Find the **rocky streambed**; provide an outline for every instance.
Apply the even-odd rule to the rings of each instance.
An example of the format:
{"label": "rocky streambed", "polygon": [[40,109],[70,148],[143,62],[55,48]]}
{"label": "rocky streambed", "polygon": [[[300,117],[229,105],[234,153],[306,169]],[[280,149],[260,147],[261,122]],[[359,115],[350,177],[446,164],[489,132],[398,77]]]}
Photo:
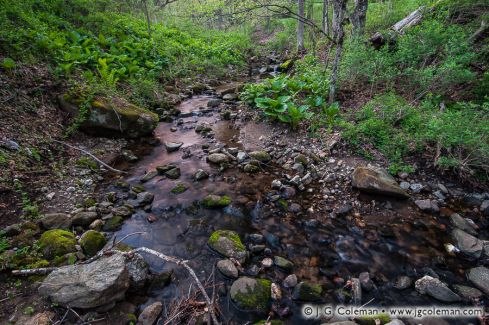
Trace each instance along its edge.
{"label": "rocky streambed", "polygon": [[[69,233],[50,233],[42,236],[64,236],[63,243],[69,242],[67,254],[75,254],[81,261],[94,255],[104,246],[123,239],[117,246],[122,251],[86,264],[55,271],[44,280],[39,292],[60,304],[90,310],[91,319],[103,318],[106,323],[135,321],[137,313],[141,324],[180,323],[193,319],[198,323],[206,320],[206,313],[187,310],[172,321],[174,311],[191,302],[189,293],[196,290],[195,284],[184,269],[145,253],[129,254],[130,248],[145,247],[185,260],[218,301],[223,323],[230,324],[254,323],[268,318],[288,324],[302,324],[301,307],[305,302],[378,306],[415,305],[487,306],[489,291],[489,270],[484,266],[489,259],[488,226],[489,194],[469,191],[427,172],[419,171],[415,175],[402,174],[392,177],[383,169],[351,155],[342,148],[339,134],[334,133],[320,140],[308,138],[305,132],[292,132],[286,128],[257,120],[255,114],[237,101],[238,84],[229,84],[212,89],[204,89],[202,94],[186,99],[173,110],[159,111],[160,121],[152,138],[132,142],[124,153],[125,160],[114,167],[129,171],[127,176],[109,179],[103,191],[107,194],[92,208],[75,211],[70,215],[49,215],[41,222],[46,229],[78,227],[91,230],[84,233],[78,241],[82,248],[77,251],[75,238]],[[339,319],[323,319],[307,323],[328,323]],[[371,323],[372,319],[355,319],[356,323]],[[461,320],[451,319],[448,323],[459,324]],[[104,231],[107,238],[97,238]]]}

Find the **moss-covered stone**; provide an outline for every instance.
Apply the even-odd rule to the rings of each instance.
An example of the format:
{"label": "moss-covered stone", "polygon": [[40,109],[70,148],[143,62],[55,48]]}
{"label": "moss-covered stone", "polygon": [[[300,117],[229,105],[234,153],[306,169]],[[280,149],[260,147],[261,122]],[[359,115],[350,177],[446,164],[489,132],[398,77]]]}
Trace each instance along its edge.
{"label": "moss-covered stone", "polygon": [[219,208],[227,206],[231,203],[231,199],[230,197],[226,195],[222,196],[214,195],[208,195],[203,200],[202,198],[201,203],[204,207],[209,208]]}
{"label": "moss-covered stone", "polygon": [[380,313],[382,314],[380,314],[369,316],[364,316],[354,320],[362,325],[374,325],[378,324],[376,320],[379,320],[382,325],[389,323],[391,320],[390,316],[387,314]]}
{"label": "moss-covered stone", "polygon": [[89,230],[82,235],[80,239],[80,245],[86,255],[90,257],[96,255],[98,251],[102,249],[106,243],[106,240],[103,234],[97,231],[93,230]]}
{"label": "moss-covered stone", "polygon": [[307,301],[315,302],[317,301],[321,301],[322,299],[321,295],[322,293],[322,288],[319,284],[315,284],[308,282],[305,281],[301,282],[294,288],[293,297],[294,300]]}
{"label": "moss-covered stone", "polygon": [[123,222],[123,217],[116,215],[107,220],[103,228],[106,231],[114,231],[120,228]]}
{"label": "moss-covered stone", "polygon": [[228,230],[218,230],[212,233],[208,241],[208,246],[223,256],[236,258],[238,261],[243,262],[246,257],[246,250],[239,236],[236,232]]}
{"label": "moss-covered stone", "polygon": [[279,320],[261,320],[253,324],[256,325],[282,325],[284,324],[283,321]]}
{"label": "moss-covered stone", "polygon": [[181,183],[179,184],[177,184],[171,191],[172,194],[180,194],[186,191],[188,188],[185,184]]}
{"label": "moss-covered stone", "polygon": [[264,279],[258,279],[247,277],[242,277],[233,282],[230,291],[231,300],[236,304],[238,308],[249,311],[267,312],[269,306],[271,295],[271,281]]}
{"label": "moss-covered stone", "polygon": [[59,256],[55,258],[54,257],[53,264],[56,266],[60,266],[73,265],[76,263],[77,259],[76,253],[69,253],[62,256]]}
{"label": "moss-covered stone", "polygon": [[53,259],[57,256],[62,256],[68,253],[76,251],[76,240],[74,235],[70,232],[65,230],[56,229],[44,232],[39,240],[40,248],[44,256],[49,259]]}
{"label": "moss-covered stone", "polygon": [[270,155],[270,154],[265,151],[254,151],[249,153],[249,156],[253,159],[257,160],[264,163],[269,161],[272,159]]}
{"label": "moss-covered stone", "polygon": [[78,97],[67,94],[63,94],[59,99],[62,109],[74,116],[79,115],[83,106],[88,112],[86,118],[81,124],[80,128],[88,133],[107,135],[121,135],[134,138],[151,134],[155,128],[159,119],[157,114],[117,98],[97,98],[90,103],[88,109],[85,108],[84,100]]}

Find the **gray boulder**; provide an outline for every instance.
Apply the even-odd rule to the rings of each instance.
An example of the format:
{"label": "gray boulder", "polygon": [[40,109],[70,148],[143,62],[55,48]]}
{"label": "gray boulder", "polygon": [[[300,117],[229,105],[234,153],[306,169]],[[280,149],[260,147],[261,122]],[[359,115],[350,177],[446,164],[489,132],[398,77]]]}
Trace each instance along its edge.
{"label": "gray boulder", "polygon": [[163,308],[163,307],[162,303],[158,301],[146,307],[141,313],[138,318],[138,325],[151,325],[155,324]]}
{"label": "gray boulder", "polygon": [[450,216],[450,221],[454,227],[458,228],[470,234],[475,236],[477,235],[477,231],[473,224],[469,221],[458,214],[456,213],[455,213]]}
{"label": "gray boulder", "polygon": [[427,275],[420,279],[415,282],[415,286],[416,290],[421,294],[426,294],[440,301],[445,302],[456,302],[461,300],[460,296],[459,296],[451,290],[449,289],[447,285],[440,281],[440,280]]}
{"label": "gray boulder", "polygon": [[224,275],[227,277],[234,279],[238,278],[238,270],[232,261],[228,259],[224,259],[219,261],[218,260],[217,266],[218,270]]}
{"label": "gray boulder", "polygon": [[487,295],[489,296],[489,271],[486,267],[481,266],[470,269],[467,275],[467,278],[478,288]]}
{"label": "gray boulder", "polygon": [[407,198],[410,196],[402,189],[401,189],[396,180],[383,169],[374,167],[357,167],[352,174],[352,186],[362,191],[374,194],[387,195],[402,198]]}
{"label": "gray boulder", "polygon": [[454,241],[456,246],[460,249],[461,252],[471,257],[478,258],[481,256],[484,246],[482,241],[460,229],[457,228],[452,231],[452,237]]}
{"label": "gray boulder", "polygon": [[48,297],[54,302],[64,306],[68,306],[72,308],[93,308],[106,305],[114,302],[123,299],[126,291],[130,285],[130,277],[126,265],[125,257],[121,254],[117,253],[110,256],[103,256],[91,263],[66,266],[58,269],[49,274],[44,280],[39,288],[39,293],[44,296]]}
{"label": "gray boulder", "polygon": [[233,258],[237,259],[241,263],[245,262],[246,256],[246,250],[240,239],[238,234],[236,232],[228,230],[217,230],[209,237],[208,244],[210,248],[222,255],[229,258]]}
{"label": "gray boulder", "polygon": [[40,221],[41,226],[45,229],[49,230],[54,229],[70,229],[72,222],[70,215],[63,213],[52,213],[50,214],[46,214]]}
{"label": "gray boulder", "polygon": [[268,309],[271,296],[271,281],[264,279],[257,279],[249,277],[241,277],[232,283],[230,291],[230,296],[233,302],[241,309],[250,311],[254,310],[262,312],[266,312]]}
{"label": "gray boulder", "polygon": [[[86,132],[91,134],[104,135],[118,135],[133,138],[150,135],[156,127],[159,120],[158,115],[135,105],[120,100],[116,100],[105,98],[97,98],[90,103],[89,113],[87,118],[81,123],[80,128]],[[68,94],[64,94],[58,98],[62,109],[73,116],[77,116],[80,112],[80,108],[84,102],[79,98],[75,98]]]}

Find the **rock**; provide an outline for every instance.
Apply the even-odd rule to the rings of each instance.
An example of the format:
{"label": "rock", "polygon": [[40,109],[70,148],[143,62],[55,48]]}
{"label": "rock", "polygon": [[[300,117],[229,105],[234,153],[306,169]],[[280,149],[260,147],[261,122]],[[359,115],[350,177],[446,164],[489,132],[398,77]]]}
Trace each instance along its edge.
{"label": "rock", "polygon": [[144,258],[140,254],[136,253],[131,256],[126,257],[126,267],[129,274],[130,285],[129,289],[132,291],[137,291],[143,288],[149,278],[149,267]]}
{"label": "rock", "polygon": [[170,192],[177,195],[186,192],[188,188],[188,186],[182,183],[180,183],[173,187]]}
{"label": "rock", "polygon": [[76,213],[72,219],[72,225],[75,226],[88,227],[94,220],[98,219],[98,214],[95,212],[84,211],[82,212]]}
{"label": "rock", "polygon": [[202,205],[207,208],[219,208],[228,206],[231,202],[231,198],[230,197],[225,195],[223,196],[215,195],[211,194],[211,195],[206,196],[201,202]]}
{"label": "rock", "polygon": [[417,200],[414,202],[418,207],[420,209],[423,211],[432,213],[436,213],[439,212],[439,208],[435,201],[429,200],[430,199],[426,199],[424,200]]}
{"label": "rock", "polygon": [[252,164],[246,164],[243,169],[245,171],[243,172],[250,173],[256,173],[260,171],[260,167],[257,166]]}
{"label": "rock", "polygon": [[246,160],[248,156],[245,151],[244,153],[241,151],[237,153],[237,159],[239,163],[240,163]]}
{"label": "rock", "polygon": [[229,93],[231,94],[227,94],[222,97],[224,99],[222,100],[229,101],[238,99],[238,95],[234,93]]}
{"label": "rock", "polygon": [[322,300],[321,293],[322,295],[322,288],[320,285],[307,282],[303,281],[296,285],[294,289],[292,298],[295,300],[314,302],[317,302]]}
{"label": "rock", "polygon": [[43,218],[40,221],[41,226],[45,229],[49,230],[54,229],[70,229],[72,222],[70,215],[63,213],[53,213],[49,214],[45,214]]}
{"label": "rock", "polygon": [[266,312],[269,306],[271,295],[271,281],[264,279],[259,279],[247,277],[241,277],[232,283],[230,294],[232,300],[241,310],[252,311]]}
{"label": "rock", "polygon": [[302,207],[297,203],[291,203],[288,208],[288,211],[295,213],[297,213],[301,211],[302,209]]}
{"label": "rock", "polygon": [[451,233],[453,239],[456,247],[460,249],[461,252],[471,257],[478,258],[481,256],[483,249],[483,242],[477,238],[467,233],[460,229],[456,228]]}
{"label": "rock", "polygon": [[362,191],[374,194],[378,194],[392,196],[402,198],[407,198],[410,196],[405,191],[401,189],[393,177],[384,170],[379,168],[371,167],[357,167],[352,174],[352,186]]}
{"label": "rock", "polygon": [[7,140],[0,142],[0,146],[12,151],[18,151],[21,149],[20,145],[16,142],[12,140],[7,139]]}
{"label": "rock", "polygon": [[360,273],[358,278],[360,282],[362,289],[369,291],[373,289],[374,284],[372,280],[371,281],[369,272],[364,272]]}
{"label": "rock", "polygon": [[273,261],[272,259],[267,257],[268,258],[264,258],[261,262],[261,264],[264,268],[268,268],[272,266],[273,265]]}
{"label": "rock", "polygon": [[410,188],[413,193],[418,193],[422,191],[420,190],[422,190],[424,186],[423,185],[418,183],[413,183],[415,184],[410,184]]}
{"label": "rock", "polygon": [[52,192],[48,194],[47,193],[46,198],[49,202],[50,201],[55,197],[56,193],[57,192]]}
{"label": "rock", "polygon": [[144,308],[144,309],[139,316],[137,325],[154,325],[162,311],[163,307],[162,303],[158,301]]}
{"label": "rock", "polygon": [[147,172],[144,176],[140,178],[140,182],[144,183],[149,181],[158,175],[158,172],[156,171],[149,171],[151,172]]}
{"label": "rock", "polygon": [[125,206],[119,206],[121,207],[116,207],[111,210],[111,213],[115,216],[119,216],[125,218],[127,218],[131,216],[132,215],[132,211],[129,207]]}
{"label": "rock", "polygon": [[306,156],[302,154],[298,154],[294,159],[294,163],[299,163],[305,166],[308,164],[308,160]]}
{"label": "rock", "polygon": [[51,325],[52,321],[55,317],[56,316],[54,312],[49,311],[45,311],[41,313],[38,313],[22,324],[25,325]]}
{"label": "rock", "polygon": [[18,224],[14,224],[8,226],[3,229],[6,237],[12,237],[18,235],[22,232],[21,226]]}
{"label": "rock", "polygon": [[221,164],[226,163],[230,161],[230,159],[226,154],[218,153],[212,153],[214,154],[210,154],[207,158],[209,162],[216,164]]}
{"label": "rock", "polygon": [[362,289],[361,284],[358,278],[351,278],[350,283],[351,281],[351,293],[352,301],[353,305],[357,305],[357,306],[361,305],[362,299]]}
{"label": "rock", "polygon": [[480,266],[470,269],[467,275],[468,280],[472,282],[475,286],[487,295],[489,296],[489,271],[486,267]]}
{"label": "rock", "polygon": [[[158,115],[135,105],[125,102],[120,99],[114,100],[107,98],[97,98],[90,103],[89,116],[81,123],[80,128],[86,132],[92,134],[107,136],[119,135],[127,137],[134,138],[150,135],[156,127],[159,120]],[[59,101],[62,109],[73,116],[78,116],[82,102],[81,98],[74,98],[67,93],[59,97]]]}
{"label": "rock", "polygon": [[99,230],[102,229],[102,228],[104,224],[103,220],[99,219],[96,220],[89,225],[89,229],[95,230]]}
{"label": "rock", "polygon": [[271,188],[273,189],[280,190],[282,186],[282,184],[280,180],[276,179],[272,181]]}
{"label": "rock", "polygon": [[137,196],[136,200],[139,206],[144,206],[153,202],[154,198],[154,194],[149,192],[140,192],[142,193],[138,193]]}
{"label": "rock", "polygon": [[397,289],[399,290],[403,290],[408,288],[412,285],[412,281],[413,282],[411,278],[407,276],[399,276],[396,280],[393,286]]}
{"label": "rock", "polygon": [[290,274],[285,278],[283,282],[283,286],[286,288],[292,288],[296,286],[298,281],[297,276],[294,274]]}
{"label": "rock", "polygon": [[196,173],[193,176],[193,178],[197,181],[199,181],[205,179],[209,177],[209,174],[205,171],[201,169],[198,169]]}
{"label": "rock", "polygon": [[408,190],[409,189],[411,184],[409,182],[403,181],[400,184],[400,188],[404,190]]}
{"label": "rock", "polygon": [[290,199],[296,195],[296,191],[294,187],[290,186],[283,186],[282,189],[282,197],[285,199]]}
{"label": "rock", "polygon": [[183,142],[165,142],[165,147],[168,153],[174,152],[179,150],[180,148],[183,144]]}
{"label": "rock", "polygon": [[98,307],[109,304],[122,299],[130,284],[129,279],[129,273],[126,267],[125,258],[122,254],[117,253],[110,256],[104,256],[88,264],[81,264],[62,267],[55,270],[46,277],[39,288],[39,293],[44,296],[48,297],[54,302],[66,307],[86,309]]}
{"label": "rock", "polygon": [[218,270],[224,275],[229,278],[235,279],[238,278],[238,270],[232,261],[228,259],[224,259],[219,261],[218,260],[217,266]]}
{"label": "rock", "polygon": [[483,297],[483,293],[479,290],[475,288],[462,285],[453,285],[453,287],[458,294],[463,298],[467,300],[475,300],[479,299]]}
{"label": "rock", "polygon": [[117,215],[109,218],[105,223],[103,227],[104,231],[114,231],[120,228],[124,220],[123,217]]}
{"label": "rock", "polygon": [[123,158],[128,162],[129,162],[133,163],[138,161],[140,159],[130,150],[123,150],[122,153]]}
{"label": "rock", "polygon": [[427,275],[422,278],[417,280],[415,283],[415,289],[421,294],[425,294],[429,295],[434,298],[443,302],[456,302],[461,300],[460,296],[459,296],[451,290],[449,289],[447,285],[440,281],[440,280]]}
{"label": "rock", "polygon": [[207,104],[207,107],[212,108],[218,107],[223,101],[222,100],[217,98],[212,98],[214,99],[210,99]]}
{"label": "rock", "polygon": [[271,286],[271,299],[274,301],[280,301],[282,298],[282,292],[280,288],[276,283],[272,283]]}
{"label": "rock", "polygon": [[249,153],[249,156],[254,159],[260,162],[264,163],[268,162],[272,159],[270,155],[270,154],[265,151],[254,151]]}
{"label": "rock", "polygon": [[324,323],[320,325],[358,325],[358,324],[352,321],[338,321],[336,322]]}
{"label": "rock", "polygon": [[165,176],[169,178],[170,179],[178,179],[181,175],[181,173],[180,168],[177,167],[175,168],[170,169],[165,172]]}
{"label": "rock", "polygon": [[398,319],[394,319],[389,322],[384,325],[404,325],[406,324],[402,321]]}
{"label": "rock", "polygon": [[475,236],[477,235],[477,231],[472,223],[463,218],[458,214],[457,213],[453,213],[450,217],[450,221],[454,227],[458,228],[470,234]]}
{"label": "rock", "polygon": [[105,236],[101,233],[93,230],[89,230],[82,235],[80,239],[80,245],[82,248],[84,253],[89,257],[91,257],[95,255],[105,246],[106,242]]}
{"label": "rock", "polygon": [[282,257],[278,256],[274,256],[274,264],[278,267],[287,271],[291,271],[293,269],[294,265],[292,262]]}
{"label": "rock", "polygon": [[249,236],[249,240],[254,243],[257,244],[262,244],[264,241],[264,236],[262,234],[254,233]]}
{"label": "rock", "polygon": [[48,230],[42,234],[39,240],[39,245],[43,255],[49,259],[62,256],[68,253],[76,252],[76,241],[75,236],[70,232],[65,230],[56,229],[52,230]]}
{"label": "rock", "polygon": [[229,258],[233,258],[237,259],[241,263],[243,263],[246,257],[246,250],[244,245],[243,245],[239,236],[236,232],[228,230],[218,230],[213,232],[208,241],[208,244],[210,248],[222,255]]}

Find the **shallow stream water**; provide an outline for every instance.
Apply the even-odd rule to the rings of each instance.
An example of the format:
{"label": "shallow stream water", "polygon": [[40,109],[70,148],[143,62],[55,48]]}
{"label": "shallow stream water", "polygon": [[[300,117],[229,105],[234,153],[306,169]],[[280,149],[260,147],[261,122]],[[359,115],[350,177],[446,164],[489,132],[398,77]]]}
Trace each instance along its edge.
{"label": "shallow stream water", "polygon": [[[337,302],[335,278],[340,277],[346,279],[366,271],[385,284],[364,294],[363,302],[372,301],[372,305],[436,304],[432,299],[417,295],[412,288],[401,292],[391,286],[398,275],[408,275],[415,279],[425,274],[427,268],[431,268],[451,283],[464,282],[460,260],[446,254],[443,245],[449,241],[444,230],[448,221],[418,212],[410,202],[388,199],[393,208],[362,216],[364,224],[359,225],[344,217],[329,218],[316,212],[290,216],[278,215],[263,207],[271,182],[281,174],[279,166],[272,166],[260,173],[251,175],[234,168],[219,172],[218,167],[207,164],[202,144],[209,144],[212,150],[218,143],[246,151],[260,149],[260,136],[266,137],[271,132],[267,125],[253,122],[239,124],[222,120],[218,111],[206,109],[211,96],[197,96],[180,103],[183,124],[160,123],[154,136],[162,142],[184,142],[183,146],[176,152],[168,153],[163,146],[133,148],[137,152],[146,154],[131,169],[126,181],[133,185],[139,184],[143,175],[161,165],[173,163],[181,168],[181,178],[173,180],[158,176],[143,184],[146,190],[156,195],[150,212],[139,210],[115,234],[119,239],[130,233],[144,231],[143,235],[129,237],[125,242],[133,247],[143,246],[187,260],[203,280],[211,276],[219,257],[209,250],[206,243],[211,232],[218,229],[230,229],[238,232],[246,245],[247,234],[258,233],[265,235],[268,247],[276,254],[290,259],[295,265],[294,272],[300,279],[320,283],[326,290],[325,301]],[[187,293],[191,281],[183,270],[176,270],[175,266],[147,255],[153,272],[175,270],[172,284],[162,289],[151,291],[147,304],[156,300],[165,301],[167,306],[178,295]],[[256,321],[267,316],[239,312],[225,293],[221,292],[221,309],[226,320],[242,324],[249,320]],[[234,200],[226,209],[212,210],[198,208],[194,203],[209,194],[227,194]],[[286,320],[291,324],[306,323],[300,318],[299,305],[291,301],[289,291],[284,290],[284,301],[281,307],[289,307],[294,315]],[[287,274],[272,267],[259,275],[280,283]],[[206,138],[194,131],[195,124],[207,123],[213,128],[214,138]],[[197,182],[191,178],[199,168],[211,174],[209,179]],[[311,199],[312,193],[299,193],[298,200],[304,208]],[[188,190],[178,195],[169,193],[179,183],[187,184]],[[383,198],[360,195],[360,200],[366,202],[376,201],[382,204]],[[232,283],[215,271],[216,282]],[[254,256],[246,264],[258,264],[263,257]],[[319,224],[307,226],[306,221],[312,219],[321,220]],[[150,213],[158,220],[150,224],[147,218]]]}

